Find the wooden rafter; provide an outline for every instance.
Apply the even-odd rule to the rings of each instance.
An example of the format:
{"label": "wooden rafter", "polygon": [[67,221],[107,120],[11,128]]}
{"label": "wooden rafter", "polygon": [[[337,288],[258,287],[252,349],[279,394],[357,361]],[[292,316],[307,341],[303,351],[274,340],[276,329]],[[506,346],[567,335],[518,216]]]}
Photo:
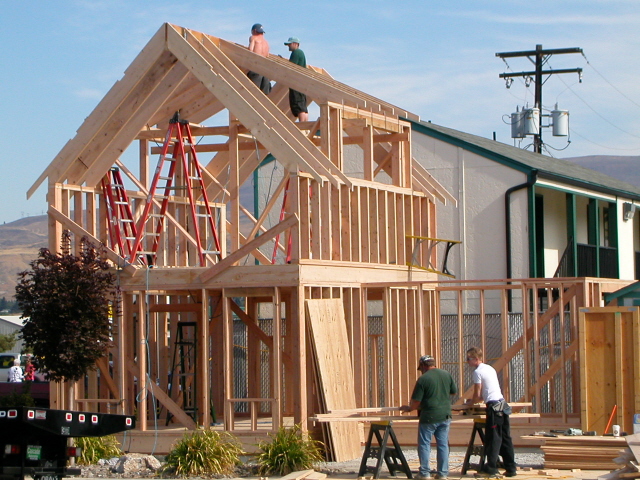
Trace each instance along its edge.
{"label": "wooden rafter", "polygon": [[288,87],[294,87],[300,91],[305,93],[321,103],[331,101],[375,112],[385,112],[391,116],[401,116],[419,121],[418,116],[335,80],[328,76],[308,68],[309,71],[303,71],[297,66],[275,55],[265,58],[250,52],[245,48],[234,43],[221,39],[217,39],[222,51],[239,66],[247,70],[252,70],[260,72],[276,82],[281,82]]}

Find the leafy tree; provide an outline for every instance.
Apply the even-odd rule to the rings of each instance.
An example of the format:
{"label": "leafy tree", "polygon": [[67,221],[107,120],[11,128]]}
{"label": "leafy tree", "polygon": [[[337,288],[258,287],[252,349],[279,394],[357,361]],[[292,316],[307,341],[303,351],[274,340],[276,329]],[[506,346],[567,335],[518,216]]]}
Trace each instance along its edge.
{"label": "leafy tree", "polygon": [[15,345],[17,341],[18,332],[14,332],[10,334],[0,334],[0,352],[8,352],[12,351],[12,350]]}
{"label": "leafy tree", "polygon": [[32,269],[20,273],[16,293],[16,298],[27,321],[22,330],[22,337],[27,348],[32,348],[36,357],[37,367],[46,374],[48,379],[59,381],[81,379],[89,369],[95,369],[95,362],[106,354],[111,345],[109,320],[110,301],[113,297],[115,277],[109,270],[109,264],[100,258],[99,251],[84,237],[81,241],[82,249],[81,256],[70,254],[70,234],[66,230],[63,235],[63,253],[53,253],[45,248],[40,250],[38,258],[30,263]]}

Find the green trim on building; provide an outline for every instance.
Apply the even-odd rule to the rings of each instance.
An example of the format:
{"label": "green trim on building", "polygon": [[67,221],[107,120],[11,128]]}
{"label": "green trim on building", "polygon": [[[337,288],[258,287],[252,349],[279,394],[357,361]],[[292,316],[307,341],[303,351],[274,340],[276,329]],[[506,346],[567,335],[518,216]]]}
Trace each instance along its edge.
{"label": "green trim on building", "polygon": [[577,276],[578,274],[577,266],[578,267],[577,257],[578,253],[577,243],[577,202],[576,195],[572,193],[566,193],[566,207],[567,229],[567,241],[572,250],[570,254],[572,259],[572,269],[571,276]]}
{"label": "green trim on building", "polygon": [[599,201],[596,199],[589,199],[588,210],[588,244],[596,247],[596,255],[595,259],[596,263],[596,277],[600,277],[600,254],[599,250],[600,244],[600,228]]}
{"label": "green trim on building", "polygon": [[565,160],[535,153],[500,142],[427,122],[402,119],[409,122],[413,131],[432,137],[499,163],[521,172],[529,173],[534,170],[539,170],[539,178],[556,181],[575,186],[614,196],[619,196],[640,202],[640,188],[631,184]]}
{"label": "green trim on building", "polygon": [[529,241],[529,269],[531,278],[537,278],[537,269],[538,265],[537,260],[537,246],[536,241],[537,237],[536,232],[536,204],[535,185],[533,185],[527,189],[528,213]]}

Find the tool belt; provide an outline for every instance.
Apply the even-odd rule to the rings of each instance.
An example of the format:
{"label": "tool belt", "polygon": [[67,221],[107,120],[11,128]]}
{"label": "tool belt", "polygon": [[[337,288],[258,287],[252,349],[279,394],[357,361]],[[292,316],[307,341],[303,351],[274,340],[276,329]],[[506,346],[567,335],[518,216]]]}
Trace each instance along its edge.
{"label": "tool belt", "polygon": [[486,407],[492,409],[494,413],[498,416],[506,415],[510,415],[512,413],[512,409],[508,403],[504,399],[502,400],[488,403]]}

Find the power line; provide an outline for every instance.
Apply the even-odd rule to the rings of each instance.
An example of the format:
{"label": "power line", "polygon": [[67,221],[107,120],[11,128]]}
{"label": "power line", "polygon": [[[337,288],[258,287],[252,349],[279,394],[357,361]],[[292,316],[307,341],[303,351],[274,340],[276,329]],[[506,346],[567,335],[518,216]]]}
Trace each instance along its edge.
{"label": "power line", "polygon": [[639,104],[629,97],[614,85],[597,70],[591,63],[584,53],[582,54],[584,58],[586,62],[602,79],[621,95],[626,99],[635,105],[639,107],[640,107],[640,104]]}
{"label": "power line", "polygon": [[571,133],[576,135],[587,142],[599,147],[612,150],[625,151],[640,151],[640,147],[636,148],[621,148],[608,146],[600,144],[582,135],[572,128],[569,129]]}
{"label": "power line", "polygon": [[611,125],[611,126],[624,133],[636,138],[640,138],[640,136],[633,133],[629,132],[618,126],[609,120],[601,114],[569,86],[561,79],[567,88],[572,93],[579,99],[594,113],[604,121]]}

